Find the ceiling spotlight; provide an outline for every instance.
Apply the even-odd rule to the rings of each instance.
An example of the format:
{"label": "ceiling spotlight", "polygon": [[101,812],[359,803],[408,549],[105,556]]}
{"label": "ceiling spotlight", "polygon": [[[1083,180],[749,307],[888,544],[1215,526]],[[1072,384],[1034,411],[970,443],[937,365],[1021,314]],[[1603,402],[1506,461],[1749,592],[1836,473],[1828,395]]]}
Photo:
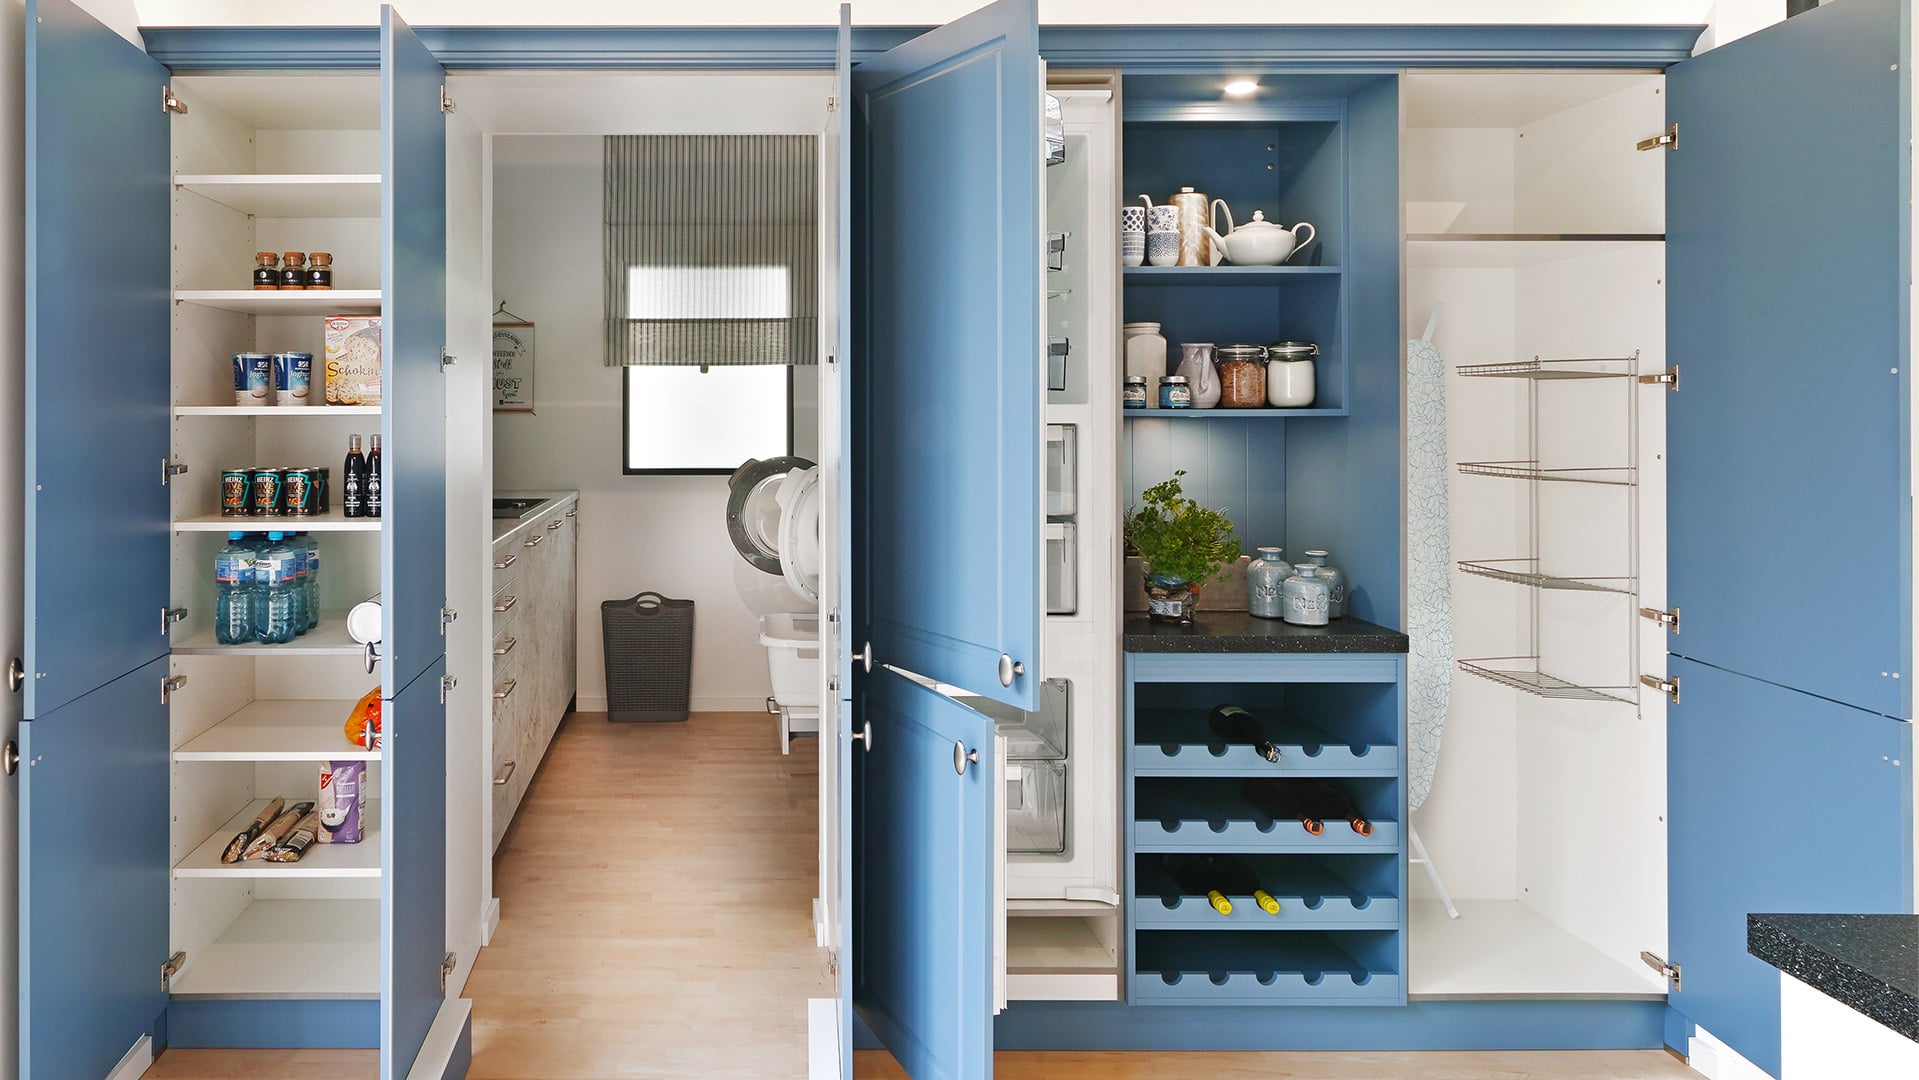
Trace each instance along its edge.
{"label": "ceiling spotlight", "polygon": [[1257,92],[1259,85],[1255,80],[1242,79],[1229,82],[1223,87],[1225,94],[1232,96],[1248,96]]}

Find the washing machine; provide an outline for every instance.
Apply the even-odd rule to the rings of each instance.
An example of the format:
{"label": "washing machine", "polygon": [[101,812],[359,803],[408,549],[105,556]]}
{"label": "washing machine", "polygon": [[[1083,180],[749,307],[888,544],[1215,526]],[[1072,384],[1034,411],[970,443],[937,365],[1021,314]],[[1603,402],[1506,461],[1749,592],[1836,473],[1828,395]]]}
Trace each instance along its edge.
{"label": "washing machine", "polygon": [[739,558],[734,565],[735,584],[741,598],[759,618],[759,642],[766,650],[773,691],[766,708],[778,719],[780,748],[785,752],[794,736],[818,733],[821,685],[819,638],[821,547],[821,505],[819,467],[804,458],[785,456],[746,462],[730,477],[726,527]]}

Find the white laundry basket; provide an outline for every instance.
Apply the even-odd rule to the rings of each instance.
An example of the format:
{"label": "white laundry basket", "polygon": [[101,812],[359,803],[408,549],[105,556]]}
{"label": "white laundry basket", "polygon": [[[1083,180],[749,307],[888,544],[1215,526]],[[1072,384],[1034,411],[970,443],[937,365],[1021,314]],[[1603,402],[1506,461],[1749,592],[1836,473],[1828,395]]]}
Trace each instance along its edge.
{"label": "white laundry basket", "polygon": [[760,617],[760,641],[767,648],[774,700],[789,709],[818,709],[820,702],[819,616],[813,613],[778,613]]}

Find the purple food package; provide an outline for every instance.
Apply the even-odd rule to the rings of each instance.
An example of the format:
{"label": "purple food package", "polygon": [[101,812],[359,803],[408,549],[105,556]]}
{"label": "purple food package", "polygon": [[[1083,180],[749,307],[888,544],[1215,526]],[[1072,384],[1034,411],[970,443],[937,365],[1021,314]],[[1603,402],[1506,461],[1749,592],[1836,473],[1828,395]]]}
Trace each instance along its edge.
{"label": "purple food package", "polygon": [[357,843],[362,840],[366,798],[365,789],[367,763],[359,760],[323,762],[320,767],[318,812],[320,818],[319,843]]}

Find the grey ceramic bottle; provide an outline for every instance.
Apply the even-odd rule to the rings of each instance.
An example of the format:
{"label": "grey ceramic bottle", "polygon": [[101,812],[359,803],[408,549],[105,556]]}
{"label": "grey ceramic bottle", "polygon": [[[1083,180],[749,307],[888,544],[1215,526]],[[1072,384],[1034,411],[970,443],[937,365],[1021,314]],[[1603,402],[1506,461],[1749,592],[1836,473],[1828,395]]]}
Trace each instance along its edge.
{"label": "grey ceramic bottle", "polygon": [[1282,548],[1274,547],[1259,547],[1247,570],[1248,610],[1253,617],[1269,619],[1283,619],[1283,603],[1282,588],[1285,580],[1293,574],[1292,567],[1284,561]]}

